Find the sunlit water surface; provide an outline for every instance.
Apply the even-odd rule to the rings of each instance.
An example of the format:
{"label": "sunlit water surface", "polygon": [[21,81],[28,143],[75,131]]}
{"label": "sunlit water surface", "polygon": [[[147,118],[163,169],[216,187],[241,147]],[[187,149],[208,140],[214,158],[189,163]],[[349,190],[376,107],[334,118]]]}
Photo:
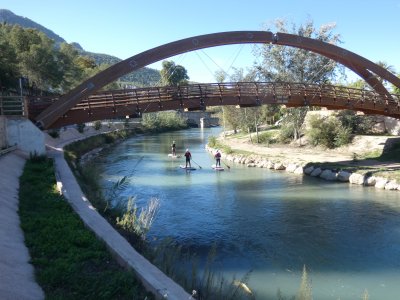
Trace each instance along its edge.
{"label": "sunlit water surface", "polygon": [[[148,235],[149,240],[159,240],[168,236],[204,258],[214,244],[218,247],[215,268],[222,271],[227,278],[241,278],[251,270],[248,285],[260,299],[276,299],[278,287],[286,297],[295,295],[299,287],[303,265],[307,267],[312,283],[314,299],[360,299],[366,288],[371,300],[382,299],[400,299],[400,197],[398,192],[379,190],[341,183],[330,182],[309,177],[257,168],[248,168],[225,161],[231,168],[221,172],[212,171],[213,158],[204,148],[209,135],[217,135],[219,129],[193,129],[170,133],[134,137],[118,145],[96,161],[103,167],[103,184],[106,190],[125,175],[130,183],[119,192],[115,201],[126,201],[129,196],[136,196],[139,205],[144,205],[152,196],[160,200],[160,210]],[[203,167],[189,173],[178,166],[184,163],[184,159],[172,159],[167,156],[172,140],[176,141],[178,154],[190,147],[194,160],[193,165]]]}

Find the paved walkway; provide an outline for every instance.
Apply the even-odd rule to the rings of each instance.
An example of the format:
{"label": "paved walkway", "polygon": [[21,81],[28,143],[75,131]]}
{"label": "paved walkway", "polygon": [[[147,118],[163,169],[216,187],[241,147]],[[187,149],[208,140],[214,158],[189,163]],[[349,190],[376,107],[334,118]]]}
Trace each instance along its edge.
{"label": "paved walkway", "polygon": [[19,178],[21,176],[26,159],[20,151],[14,151],[0,157],[0,299],[5,300],[29,300],[44,299],[44,294],[40,286],[35,282],[33,266],[29,263],[30,257],[28,250],[24,243],[24,236],[20,224],[18,212],[18,200]]}

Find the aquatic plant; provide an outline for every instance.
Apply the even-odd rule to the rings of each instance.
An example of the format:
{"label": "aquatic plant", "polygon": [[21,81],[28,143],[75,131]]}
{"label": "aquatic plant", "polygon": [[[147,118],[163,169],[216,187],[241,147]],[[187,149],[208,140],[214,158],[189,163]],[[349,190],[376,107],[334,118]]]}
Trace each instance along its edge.
{"label": "aquatic plant", "polygon": [[156,215],[159,209],[159,200],[155,198],[151,198],[148,203],[147,206],[143,207],[139,210],[136,204],[136,197],[130,197],[127,203],[127,207],[125,212],[121,218],[117,216],[116,224],[126,231],[137,234],[144,240],[146,239],[146,235],[150,229],[154,221]]}

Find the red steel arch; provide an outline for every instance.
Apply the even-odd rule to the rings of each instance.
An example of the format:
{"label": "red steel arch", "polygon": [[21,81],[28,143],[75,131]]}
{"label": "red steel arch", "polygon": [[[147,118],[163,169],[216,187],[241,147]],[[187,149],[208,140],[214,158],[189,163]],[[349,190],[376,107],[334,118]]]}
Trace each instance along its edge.
{"label": "red steel arch", "polygon": [[234,31],[209,34],[192,37],[165,44],[148,50],[133,56],[114,65],[87,80],[61,97],[60,99],[45,110],[36,118],[37,124],[44,128],[48,128],[69,110],[85,98],[109,83],[114,81],[120,77],[131,72],[158,61],[183,53],[211,47],[234,44],[257,43],[269,43],[296,47],[317,53],[332,59],[342,64],[356,73],[361,77],[377,92],[384,95],[389,99],[392,97],[375,75],[380,77],[400,88],[400,78],[389,72],[385,69],[374,63],[352,52],[345,49],[322,41],[304,37],[285,33],[274,33],[267,31]]}

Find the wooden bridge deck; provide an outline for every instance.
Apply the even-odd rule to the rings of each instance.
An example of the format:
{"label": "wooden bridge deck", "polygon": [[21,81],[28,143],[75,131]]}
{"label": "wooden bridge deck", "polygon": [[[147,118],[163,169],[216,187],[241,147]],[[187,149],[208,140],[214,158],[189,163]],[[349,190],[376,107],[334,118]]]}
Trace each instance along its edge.
{"label": "wooden bridge deck", "polygon": [[[133,89],[106,91],[94,93],[76,105],[54,123],[51,127],[55,128],[67,125],[111,118],[128,116],[137,116],[143,113],[150,112],[181,109],[188,110],[201,110],[208,106],[233,105],[238,105],[242,107],[256,106],[266,104],[283,104],[289,107],[312,106],[318,106],[330,109],[349,109],[371,114],[385,115],[400,119],[400,95],[379,94],[373,91],[330,85],[287,83],[255,82],[234,82],[232,83],[218,83],[196,84],[174,87],[152,87]],[[33,98],[28,103],[29,116],[33,121],[37,115],[58,99]]]}

